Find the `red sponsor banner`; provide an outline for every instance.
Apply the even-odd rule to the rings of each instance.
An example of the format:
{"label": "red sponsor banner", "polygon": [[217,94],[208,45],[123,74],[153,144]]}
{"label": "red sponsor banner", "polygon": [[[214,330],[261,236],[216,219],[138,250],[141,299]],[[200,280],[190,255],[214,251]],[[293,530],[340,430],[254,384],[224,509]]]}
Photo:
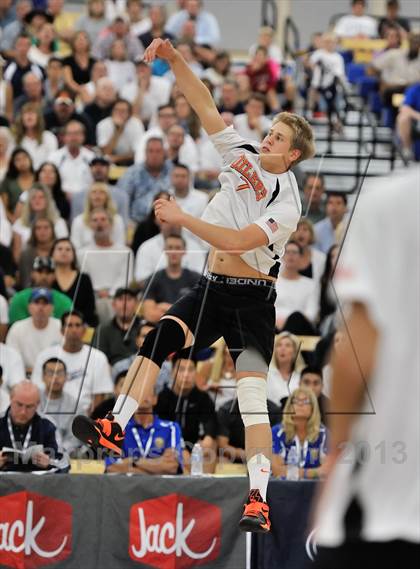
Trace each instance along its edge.
{"label": "red sponsor banner", "polygon": [[222,520],[221,511],[219,507],[202,500],[176,493],[140,502],[132,506],[130,512],[129,543],[129,555],[134,560],[161,569],[186,569],[208,563],[218,558],[220,554]]}
{"label": "red sponsor banner", "polygon": [[17,569],[34,569],[66,559],[70,555],[72,548],[72,506],[66,502],[31,492],[24,491],[0,497],[0,564]]}

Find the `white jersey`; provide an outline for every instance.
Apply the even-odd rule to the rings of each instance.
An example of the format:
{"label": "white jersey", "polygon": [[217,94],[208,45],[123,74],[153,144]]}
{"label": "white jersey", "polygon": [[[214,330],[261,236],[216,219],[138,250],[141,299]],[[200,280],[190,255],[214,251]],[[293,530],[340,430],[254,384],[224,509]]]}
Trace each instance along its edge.
{"label": "white jersey", "polygon": [[[399,539],[420,543],[420,463],[419,459],[420,437],[419,431],[420,419],[420,324],[419,301],[420,279],[419,263],[420,255],[420,203],[419,190],[420,172],[417,168],[410,173],[374,182],[375,188],[359,200],[344,245],[342,255],[336,271],[335,286],[340,303],[362,302],[379,333],[378,345],[373,373],[367,385],[362,412],[355,421],[349,446],[333,471],[326,495],[320,505],[317,523],[317,543],[333,547],[340,545],[345,538],[344,521],[350,501],[356,497],[362,511],[361,540],[380,542]],[[355,463],[355,450],[364,448],[366,454],[357,467]]]}
{"label": "white jersey", "polygon": [[262,169],[258,144],[244,140],[231,126],[209,137],[224,160],[223,170],[219,177],[221,189],[205,209],[202,219],[210,223],[224,227],[239,230],[251,224],[255,224],[262,228],[268,238],[268,244],[242,254],[241,258],[252,268],[266,275],[277,277],[284,248],[291,234],[295,230],[301,214],[301,203],[295,175],[290,171],[277,175]]}

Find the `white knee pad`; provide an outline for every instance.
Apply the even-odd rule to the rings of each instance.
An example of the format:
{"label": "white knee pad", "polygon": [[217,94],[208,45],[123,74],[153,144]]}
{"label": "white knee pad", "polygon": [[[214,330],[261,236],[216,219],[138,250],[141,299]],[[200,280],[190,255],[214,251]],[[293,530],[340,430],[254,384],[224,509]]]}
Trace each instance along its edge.
{"label": "white knee pad", "polygon": [[251,377],[247,377],[240,379],[237,383],[237,392],[239,408],[244,425],[246,427],[258,424],[269,424],[267,404],[267,387],[265,378]]}

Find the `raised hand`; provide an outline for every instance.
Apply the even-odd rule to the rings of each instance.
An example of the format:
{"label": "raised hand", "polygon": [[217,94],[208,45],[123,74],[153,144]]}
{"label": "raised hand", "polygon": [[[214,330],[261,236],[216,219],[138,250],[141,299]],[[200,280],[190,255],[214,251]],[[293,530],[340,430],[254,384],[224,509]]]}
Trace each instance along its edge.
{"label": "raised hand", "polygon": [[160,38],[155,38],[149,46],[145,51],[144,56],[144,61],[148,63],[152,62],[157,58],[163,59],[169,61],[169,62],[174,59],[176,55],[176,50],[168,39],[164,40]]}

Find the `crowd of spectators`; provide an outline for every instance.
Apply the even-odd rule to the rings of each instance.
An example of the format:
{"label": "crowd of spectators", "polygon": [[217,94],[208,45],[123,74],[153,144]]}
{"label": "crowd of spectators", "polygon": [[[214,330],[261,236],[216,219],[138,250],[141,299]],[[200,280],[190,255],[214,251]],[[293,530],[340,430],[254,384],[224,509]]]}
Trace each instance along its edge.
{"label": "crowd of spectators", "polygon": [[[146,9],[141,0],[87,0],[85,13],[75,18],[65,10],[64,0],[48,0],[34,4],[29,0],[3,0],[0,9],[0,415],[0,470],[69,469],[66,455],[83,456],[84,450],[70,432],[74,412],[101,417],[112,408],[130,363],[145,336],[172,304],[198,281],[204,270],[208,246],[190,233],[155,219],[153,204],[157,198],[175,199],[188,213],[199,217],[219,186],[218,177],[224,165],[165,62],[144,63],[141,56],[155,36],[173,40],[195,73],[202,78],[212,93],[227,126],[233,125],[243,138],[262,141],[274,113],[300,108],[296,78],[289,72],[271,28],[262,27],[243,65],[233,65],[231,53],[224,51],[220,27],[208,4],[198,0],[179,0],[177,10],[169,16],[163,3],[152,3]],[[330,285],[338,247],[348,220],[346,195],[326,186],[322,173],[306,172],[301,187],[303,217],[286,248],[277,285],[276,324],[278,333],[268,377],[269,410],[275,455],[274,475],[284,475],[288,451],[293,445],[306,450],[300,464],[302,476],[321,474],[326,445],[327,400],[323,377],[328,368],[328,348],[334,340],[336,308]],[[206,472],[214,471],[218,451],[221,461],[244,461],[244,432],[235,396],[235,372],[228,350],[222,345],[199,354],[199,361],[187,358],[164,362],[154,396],[139,409],[128,426],[123,460],[107,459],[108,472],[163,473],[188,472],[191,447],[198,440],[204,449]],[[407,35],[410,23],[398,15],[398,1],[389,0],[387,16],[379,22],[364,14],[365,1],[352,0],[351,14],[338,20],[334,32],[318,35],[304,65],[310,110],[316,115],[325,100],[328,114],[336,113],[336,125],[342,126],[336,101],[338,84],[348,89],[343,57],[337,39],[386,37],[389,47],[372,61],[371,70],[380,74],[383,99],[408,87],[397,121],[405,156],[412,155],[412,144],[420,131],[420,67],[418,35]],[[301,335],[322,336],[327,346],[317,357],[300,350]],[[32,457],[28,464],[13,449]]]}

